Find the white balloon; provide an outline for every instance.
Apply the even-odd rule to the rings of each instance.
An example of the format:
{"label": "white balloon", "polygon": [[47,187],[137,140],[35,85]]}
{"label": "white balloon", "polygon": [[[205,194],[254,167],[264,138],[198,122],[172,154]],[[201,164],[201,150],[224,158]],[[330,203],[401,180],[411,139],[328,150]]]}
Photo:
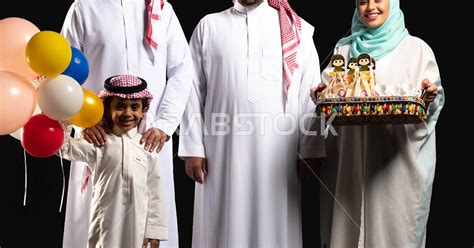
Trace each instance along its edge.
{"label": "white balloon", "polygon": [[52,119],[61,121],[70,119],[79,112],[82,107],[84,97],[82,88],[78,82],[73,78],[62,74],[55,77],[44,80],[39,85],[37,95],[38,93],[38,104],[45,115]]}
{"label": "white balloon", "polygon": [[[9,134],[13,137],[16,138],[16,139],[21,141],[21,134],[23,129],[22,127],[17,130]],[[33,116],[37,114],[40,114],[41,113],[41,109],[39,107],[37,103],[34,111],[32,115]]]}

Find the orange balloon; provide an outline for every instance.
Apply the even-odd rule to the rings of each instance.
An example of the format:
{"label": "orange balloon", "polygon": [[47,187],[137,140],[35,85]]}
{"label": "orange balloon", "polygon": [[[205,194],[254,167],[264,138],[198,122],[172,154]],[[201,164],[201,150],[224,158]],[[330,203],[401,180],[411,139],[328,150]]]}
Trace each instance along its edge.
{"label": "orange balloon", "polygon": [[93,91],[83,88],[84,99],[81,110],[74,116],[68,121],[80,127],[87,128],[94,126],[102,119],[104,111],[104,107],[101,100]]}
{"label": "orange balloon", "polygon": [[36,78],[39,75],[31,69],[26,60],[25,55],[26,47],[31,37],[40,31],[34,24],[24,19],[16,17],[11,17],[0,20],[0,70],[10,71],[21,75],[25,77],[29,80]]}
{"label": "orange balloon", "polygon": [[29,120],[33,113],[36,105],[36,91],[32,84],[24,77],[15,73],[7,71],[0,71],[0,135],[8,134],[20,128]]}

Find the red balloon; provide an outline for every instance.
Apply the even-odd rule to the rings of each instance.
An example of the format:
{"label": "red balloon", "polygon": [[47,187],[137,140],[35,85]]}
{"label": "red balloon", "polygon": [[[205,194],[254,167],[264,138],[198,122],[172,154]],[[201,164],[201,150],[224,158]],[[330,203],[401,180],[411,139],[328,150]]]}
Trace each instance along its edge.
{"label": "red balloon", "polygon": [[64,136],[64,132],[59,122],[50,118],[43,114],[38,114],[31,117],[28,121],[23,127],[21,143],[24,149],[32,156],[40,158],[44,158],[49,157],[53,155],[60,149],[63,142]]}

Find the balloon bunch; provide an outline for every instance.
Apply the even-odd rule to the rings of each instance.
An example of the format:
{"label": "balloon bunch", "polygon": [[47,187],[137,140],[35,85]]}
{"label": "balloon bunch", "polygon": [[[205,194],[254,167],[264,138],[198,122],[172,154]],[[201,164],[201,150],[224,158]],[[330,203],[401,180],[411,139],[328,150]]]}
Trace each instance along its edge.
{"label": "balloon bunch", "polygon": [[94,92],[81,86],[90,74],[87,59],[79,49],[70,46],[69,42],[59,33],[52,31],[41,31],[32,23],[27,20],[16,17],[9,17],[0,20],[0,135],[9,134],[20,140],[23,147],[31,155],[37,157],[48,157],[54,155],[60,148],[64,138],[64,132],[59,122],[68,122],[84,128],[95,126],[101,119],[104,111],[102,102]]}

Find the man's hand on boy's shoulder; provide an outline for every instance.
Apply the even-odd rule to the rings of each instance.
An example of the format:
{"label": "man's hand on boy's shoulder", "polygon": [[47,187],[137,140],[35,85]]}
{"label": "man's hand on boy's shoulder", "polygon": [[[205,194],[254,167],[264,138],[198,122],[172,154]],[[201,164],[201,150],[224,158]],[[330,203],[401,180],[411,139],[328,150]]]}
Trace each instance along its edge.
{"label": "man's hand on boy's shoulder", "polygon": [[150,128],[144,133],[143,134],[139,144],[141,144],[145,143],[144,148],[146,150],[150,152],[153,152],[156,147],[156,152],[160,152],[164,145],[169,139],[170,137],[165,133],[161,130],[157,128]]}
{"label": "man's hand on boy's shoulder", "polygon": [[96,125],[92,127],[83,129],[81,133],[81,136],[88,141],[88,142],[100,147],[101,146],[105,145],[106,141],[107,134],[105,129],[99,124]]}
{"label": "man's hand on boy's shoulder", "polygon": [[146,248],[148,247],[148,243],[150,243],[150,247],[153,248],[158,248],[160,243],[160,241],[156,239],[151,239],[145,238],[142,245],[142,248]]}

